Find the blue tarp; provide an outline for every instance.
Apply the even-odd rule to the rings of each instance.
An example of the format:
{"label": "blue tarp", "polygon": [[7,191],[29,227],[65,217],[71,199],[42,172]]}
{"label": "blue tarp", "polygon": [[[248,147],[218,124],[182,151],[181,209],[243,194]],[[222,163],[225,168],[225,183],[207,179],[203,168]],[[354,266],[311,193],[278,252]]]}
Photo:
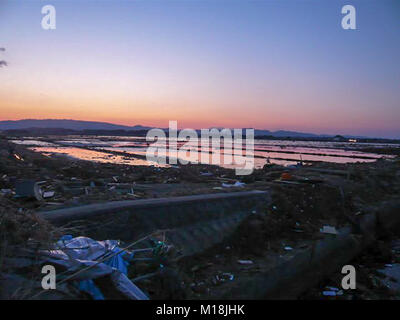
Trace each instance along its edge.
{"label": "blue tarp", "polygon": [[[133,256],[120,249],[118,241],[112,240],[98,241],[85,237],[78,237],[74,238],[70,235],[65,235],[57,242],[57,249],[50,252],[51,261],[64,266],[72,273],[82,268],[89,266],[94,266],[88,270],[77,275],[76,284],[79,290],[89,293],[95,300],[104,300],[104,296],[100,290],[95,284],[93,279],[107,275],[111,275],[111,279],[119,291],[132,299],[139,299],[148,300],[147,296],[127,278],[127,268]],[[120,253],[98,264],[98,261],[118,252]]]}

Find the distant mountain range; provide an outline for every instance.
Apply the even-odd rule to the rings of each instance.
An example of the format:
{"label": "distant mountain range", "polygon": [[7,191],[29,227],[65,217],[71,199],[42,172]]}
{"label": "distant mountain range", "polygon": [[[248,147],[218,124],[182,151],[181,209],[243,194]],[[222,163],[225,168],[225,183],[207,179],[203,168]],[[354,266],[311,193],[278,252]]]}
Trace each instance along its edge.
{"label": "distant mountain range", "polygon": [[311,133],[307,133],[291,131],[280,130],[276,131],[262,130],[255,129],[255,136],[264,136],[285,137],[297,137],[308,138],[327,137],[331,137],[328,135],[320,135]]}
{"label": "distant mountain range", "polygon": [[32,119],[26,119],[22,120],[11,121],[13,120],[0,121],[0,130],[30,129],[31,128],[53,128],[75,130],[79,131],[84,130],[125,130],[129,131],[136,130],[147,130],[151,127],[145,127],[140,125],[132,126],[128,126],[120,125],[104,122],[86,121],[74,120],[70,120],[46,119],[42,120]]}
{"label": "distant mountain range", "polygon": [[[39,129],[62,129],[78,131],[89,130],[95,131],[96,130],[101,130],[110,131],[114,130],[137,131],[149,130],[153,127],[148,127],[139,125],[131,126],[126,126],[104,122],[58,119],[46,119],[42,120],[34,119],[25,119],[23,120],[12,120],[0,121],[0,131],[11,130],[15,130]],[[320,135],[316,134],[282,130],[276,131],[263,130],[255,129],[255,136],[270,136],[280,138],[278,137],[308,138],[324,138],[333,137],[333,135]],[[343,136],[347,138],[351,136]]]}

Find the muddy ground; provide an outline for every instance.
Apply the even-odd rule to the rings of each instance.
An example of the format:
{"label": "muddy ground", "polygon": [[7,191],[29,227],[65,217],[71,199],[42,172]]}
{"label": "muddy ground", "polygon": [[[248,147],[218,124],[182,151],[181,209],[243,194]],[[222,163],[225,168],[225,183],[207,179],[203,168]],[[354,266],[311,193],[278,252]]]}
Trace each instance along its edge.
{"label": "muddy ground", "polygon": [[[27,280],[34,281],[34,270],[15,270],[16,266],[7,263],[18,248],[25,248],[33,245],[44,247],[66,232],[51,225],[35,216],[35,211],[117,200],[128,200],[204,193],[227,192],[249,190],[266,190],[270,192],[272,200],[269,206],[250,216],[239,226],[234,234],[222,243],[198,255],[181,259],[169,257],[162,261],[166,267],[164,271],[153,277],[139,281],[137,285],[153,299],[195,299],[218,298],[228,291],[238,278],[248,278],[267,269],[273,259],[291,254],[292,249],[306,247],[324,236],[319,230],[324,226],[341,227],[354,224],[357,219],[370,209],[378,207],[385,200],[398,199],[400,192],[400,159],[380,160],[373,163],[340,164],[316,163],[290,168],[274,165],[268,165],[249,176],[239,178],[233,170],[205,165],[190,165],[168,168],[95,163],[58,156],[50,157],[32,151],[23,146],[12,144],[4,139],[0,141],[0,181],[1,225],[0,271],[3,278],[7,275],[17,275],[22,278],[18,292],[1,292],[8,298],[29,298],[29,293],[22,293]],[[340,288],[340,272],[324,280],[316,287],[310,288],[297,298],[302,299],[399,299],[399,291],[388,288],[381,273],[377,271],[386,265],[400,263],[396,234],[386,234],[371,248],[353,262],[361,270],[358,279],[359,286],[357,290],[332,297],[323,296],[322,292],[328,287]],[[41,190],[54,191],[54,195],[44,199],[18,197],[16,186],[21,180],[33,180],[40,183]],[[129,271],[130,278],[156,270],[159,264],[146,265],[132,264]],[[236,188],[222,188],[222,182],[231,184],[237,181],[244,182],[244,186]],[[78,292],[70,292],[67,298],[89,298]],[[66,298],[62,295],[53,298]]]}

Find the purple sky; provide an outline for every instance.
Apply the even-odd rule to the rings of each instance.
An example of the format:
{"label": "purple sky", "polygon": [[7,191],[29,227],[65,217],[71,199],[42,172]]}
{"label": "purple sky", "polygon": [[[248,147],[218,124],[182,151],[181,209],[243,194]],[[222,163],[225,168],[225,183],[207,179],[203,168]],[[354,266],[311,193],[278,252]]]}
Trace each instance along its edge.
{"label": "purple sky", "polygon": [[[105,121],[130,125],[138,124],[166,127],[169,120],[178,120],[179,127],[251,127],[274,130],[282,129],[332,134],[346,134],[400,138],[400,1],[218,1],[34,1],[2,0],[0,4],[0,49],[0,61],[7,61],[7,66],[0,67],[0,120],[30,118],[63,118]],[[41,7],[51,2],[57,10],[56,30],[42,30],[41,25]],[[341,26],[341,7],[346,4],[352,4],[356,7],[357,30],[343,30]]]}

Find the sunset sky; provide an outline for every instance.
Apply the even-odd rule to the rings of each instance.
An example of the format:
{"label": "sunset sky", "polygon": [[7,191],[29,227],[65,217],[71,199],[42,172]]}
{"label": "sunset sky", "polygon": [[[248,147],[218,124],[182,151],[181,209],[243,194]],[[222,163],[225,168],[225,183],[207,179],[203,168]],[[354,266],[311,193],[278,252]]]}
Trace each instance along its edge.
{"label": "sunset sky", "polygon": [[[146,1],[57,1],[53,0],[37,1],[0,0],[0,49],[0,59],[8,63],[0,68],[0,121],[30,118],[40,119],[47,118],[103,121],[128,125],[136,124],[167,127],[169,120],[177,120],[180,127],[250,127],[273,130],[281,129],[331,134],[346,134],[400,138],[400,1],[320,1],[283,0],[265,1],[214,0]],[[357,30],[344,30],[341,26],[341,7],[346,4],[355,5],[357,15]],[[41,7],[50,3],[56,7],[56,30],[42,30],[41,25]]]}

